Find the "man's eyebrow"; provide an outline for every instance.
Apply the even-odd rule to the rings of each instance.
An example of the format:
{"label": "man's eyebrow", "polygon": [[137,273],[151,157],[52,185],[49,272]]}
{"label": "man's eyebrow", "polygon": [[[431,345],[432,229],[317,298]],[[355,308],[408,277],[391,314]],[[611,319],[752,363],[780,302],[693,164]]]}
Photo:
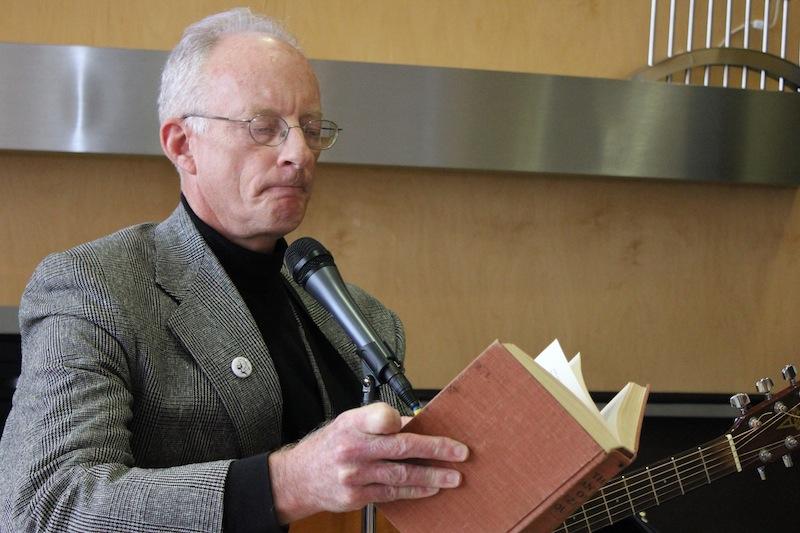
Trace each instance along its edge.
{"label": "man's eyebrow", "polygon": [[320,119],[323,117],[323,113],[320,111],[312,111],[301,114],[301,118],[304,119]]}
{"label": "man's eyebrow", "polygon": [[258,108],[256,109],[252,109],[249,113],[252,117],[264,115],[281,116],[278,112],[273,109],[269,108]]}
{"label": "man's eyebrow", "polygon": [[[269,108],[260,108],[262,109],[257,109],[250,115],[253,116],[268,115],[282,117],[280,113],[273,109]],[[324,116],[322,112],[318,110],[314,110],[305,112],[300,115],[301,119],[320,119]]]}

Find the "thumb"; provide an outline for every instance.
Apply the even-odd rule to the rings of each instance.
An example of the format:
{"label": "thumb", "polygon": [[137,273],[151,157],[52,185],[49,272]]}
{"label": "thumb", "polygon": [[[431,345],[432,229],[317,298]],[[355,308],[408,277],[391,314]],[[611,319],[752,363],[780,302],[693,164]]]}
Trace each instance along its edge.
{"label": "thumb", "polygon": [[402,422],[401,417],[398,411],[387,404],[382,402],[373,404],[353,410],[355,417],[354,426],[359,430],[365,433],[374,434],[390,434],[397,433],[402,427]]}

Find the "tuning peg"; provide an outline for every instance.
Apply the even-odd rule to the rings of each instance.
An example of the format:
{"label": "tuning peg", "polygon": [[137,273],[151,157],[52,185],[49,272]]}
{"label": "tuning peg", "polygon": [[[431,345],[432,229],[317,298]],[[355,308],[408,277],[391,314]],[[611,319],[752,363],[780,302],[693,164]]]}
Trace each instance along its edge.
{"label": "tuning peg", "polygon": [[782,456],[783,462],[786,468],[789,468],[793,466],[793,461],[791,455],[787,454],[786,454]]}
{"label": "tuning peg", "polygon": [[760,393],[765,394],[766,399],[771,399],[772,396],[771,391],[774,385],[774,383],[772,379],[768,377],[760,379],[755,383],[757,391]]}
{"label": "tuning peg", "polygon": [[789,381],[792,386],[796,385],[796,380],[797,372],[796,368],[793,364],[789,364],[782,369],[782,373],[783,379]]}
{"label": "tuning peg", "polygon": [[766,470],[765,466],[758,466],[757,469],[758,474],[761,480],[764,481],[766,480]]}
{"label": "tuning peg", "polygon": [[735,408],[740,410],[742,414],[745,414],[747,407],[751,404],[749,397],[746,393],[738,393],[730,397],[730,405]]}

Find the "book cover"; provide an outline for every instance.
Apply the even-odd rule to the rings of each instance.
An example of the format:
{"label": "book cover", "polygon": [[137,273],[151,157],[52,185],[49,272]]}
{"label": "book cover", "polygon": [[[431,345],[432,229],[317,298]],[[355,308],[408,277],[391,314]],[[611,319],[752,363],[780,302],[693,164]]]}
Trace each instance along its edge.
{"label": "book cover", "polygon": [[404,500],[378,505],[379,509],[389,521],[403,533],[423,532],[550,531],[560,524],[607,480],[632,461],[633,454],[621,449],[604,449],[554,396],[504,345],[496,341],[491,345],[435,397],[402,431],[448,436],[469,445],[471,455],[465,463],[447,465],[462,471],[463,485],[422,500]]}

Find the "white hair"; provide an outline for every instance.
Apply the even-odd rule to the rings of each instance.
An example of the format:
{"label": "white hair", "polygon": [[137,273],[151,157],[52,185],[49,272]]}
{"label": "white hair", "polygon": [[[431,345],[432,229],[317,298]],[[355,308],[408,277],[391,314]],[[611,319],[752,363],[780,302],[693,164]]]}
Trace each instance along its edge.
{"label": "white hair", "polygon": [[[284,42],[299,50],[296,39],[278,22],[265,16],[253,14],[249,8],[236,8],[228,11],[209,16],[186,28],[180,41],[171,52],[162,71],[160,90],[158,98],[158,111],[160,124],[170,117],[179,117],[189,113],[201,111],[206,101],[204,87],[203,67],[210,52],[220,39],[228,35],[244,33],[260,33]],[[203,122],[192,121],[191,127],[197,130]]]}

